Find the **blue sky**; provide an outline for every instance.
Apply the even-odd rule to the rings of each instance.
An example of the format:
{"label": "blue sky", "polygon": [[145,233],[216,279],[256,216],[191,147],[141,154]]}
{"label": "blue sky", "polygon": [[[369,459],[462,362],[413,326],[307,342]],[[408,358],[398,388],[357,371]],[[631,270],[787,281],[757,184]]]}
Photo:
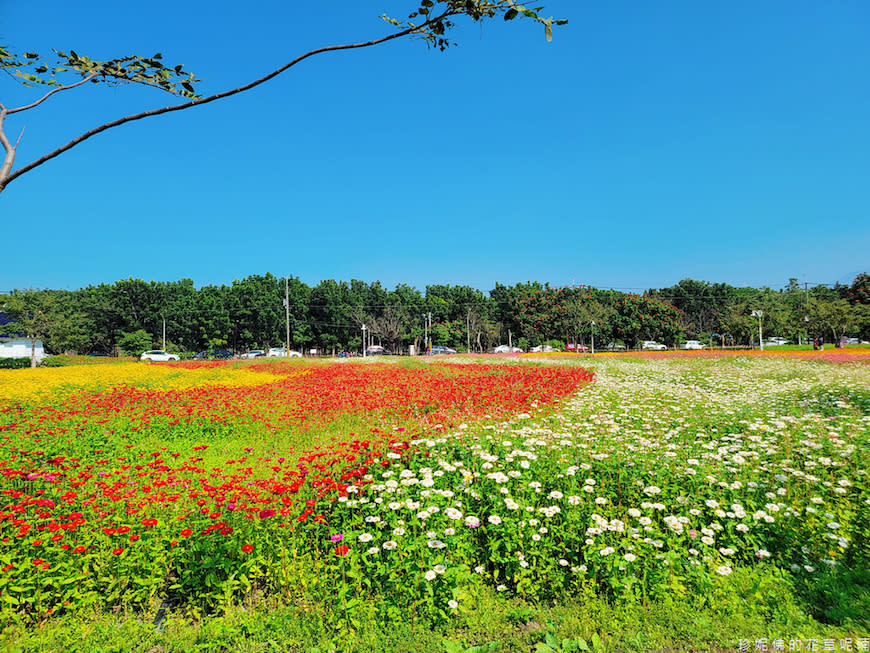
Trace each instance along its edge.
{"label": "blue sky", "polygon": [[[461,23],[452,35],[458,46],[442,54],[410,40],[312,58],[258,89],[228,100],[111,129],[14,181],[0,196],[4,243],[0,287],[74,288],[128,277],[165,280],[192,278],[197,284],[224,283],[253,274],[293,275],[312,285],[325,278],[379,280],[385,285],[468,284],[488,291],[496,284],[529,280],[629,288],[663,287],[687,277],[745,285],[781,287],[792,276],[812,282],[848,281],[870,267],[870,40],[870,5],[865,1],[743,0],[714,4],[690,1],[598,3],[542,0],[547,14],[570,19],[547,44],[540,26],[525,22]],[[376,38],[389,32],[379,13],[402,16],[412,4],[394,0],[233,3],[218,0],[116,5],[109,11],[84,11],[72,2],[10,0],[0,5],[0,41],[17,50],[71,49],[98,59],[160,51],[168,64],[182,63],[200,77],[199,92],[211,93],[244,83],[317,46]],[[148,88],[91,86],[56,95],[37,110],[8,118],[7,131],[14,138],[26,124],[17,162],[23,164],[103,121],[172,102],[170,95]],[[6,78],[0,79],[0,102],[13,107],[36,96]]]}

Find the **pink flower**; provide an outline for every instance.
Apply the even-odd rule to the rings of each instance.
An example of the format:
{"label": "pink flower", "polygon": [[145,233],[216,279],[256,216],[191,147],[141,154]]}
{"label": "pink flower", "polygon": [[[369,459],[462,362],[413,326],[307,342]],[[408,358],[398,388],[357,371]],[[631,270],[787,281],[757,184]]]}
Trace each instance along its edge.
{"label": "pink flower", "polygon": [[267,508],[262,510],[259,514],[260,519],[265,519],[274,516],[276,513],[276,511],[272,509]]}
{"label": "pink flower", "polygon": [[336,533],[331,535],[330,540],[333,542],[337,542],[342,541],[344,535],[340,533]]}

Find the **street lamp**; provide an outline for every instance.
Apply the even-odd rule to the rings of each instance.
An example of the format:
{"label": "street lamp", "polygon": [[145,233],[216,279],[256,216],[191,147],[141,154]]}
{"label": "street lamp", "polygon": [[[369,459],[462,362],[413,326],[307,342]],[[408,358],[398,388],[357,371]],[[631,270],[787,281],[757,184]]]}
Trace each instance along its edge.
{"label": "street lamp", "polygon": [[362,328],[362,342],[363,356],[365,359],[366,355],[366,326],[364,323],[361,328]]}
{"label": "street lamp", "polygon": [[594,344],[594,336],[595,322],[593,319],[591,322],[592,329],[591,338],[591,352],[594,356],[595,351]]}
{"label": "street lamp", "polygon": [[759,340],[760,350],[762,351],[764,350],[764,346],[762,332],[762,324],[763,310],[753,310],[751,315],[758,317],[759,321]]}

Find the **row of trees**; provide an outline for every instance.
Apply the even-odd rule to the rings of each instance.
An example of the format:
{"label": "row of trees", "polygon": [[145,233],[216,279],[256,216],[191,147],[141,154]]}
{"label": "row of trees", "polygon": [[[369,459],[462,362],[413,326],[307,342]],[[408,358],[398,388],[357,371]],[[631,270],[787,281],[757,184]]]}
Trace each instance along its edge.
{"label": "row of trees", "polygon": [[0,329],[42,339],[48,352],[114,352],[119,348],[132,352],[153,346],[163,346],[176,351],[196,351],[221,347],[238,351],[284,345],[288,311],[291,347],[332,352],[362,349],[363,324],[372,340],[397,353],[413,345],[418,352],[427,344],[450,346],[459,350],[483,351],[508,342],[523,348],[550,343],[619,343],[633,349],[643,340],[655,340],[671,346],[686,338],[729,344],[749,344],[757,338],[760,310],[764,334],[782,336],[796,342],[821,335],[832,342],[847,334],[870,339],[870,276],[862,274],[849,286],[802,288],[793,278],[783,290],[743,288],[686,279],[673,286],[638,295],[588,287],[555,288],[535,282],[496,286],[488,294],[468,286],[430,285],[423,292],[402,283],[390,291],[377,282],[325,280],[312,287],[295,278],[281,279],[268,274],[251,276],[228,285],[195,287],[193,281],[158,282],[128,279],[77,290],[23,290],[0,296],[0,308],[14,323]]}

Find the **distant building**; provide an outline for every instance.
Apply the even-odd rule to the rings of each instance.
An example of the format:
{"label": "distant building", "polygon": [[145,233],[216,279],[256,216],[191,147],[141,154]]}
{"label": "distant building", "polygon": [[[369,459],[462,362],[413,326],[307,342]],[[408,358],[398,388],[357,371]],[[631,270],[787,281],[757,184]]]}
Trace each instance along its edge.
{"label": "distant building", "polygon": [[[6,313],[0,312],[0,358],[31,358],[33,344],[31,340],[23,337],[23,334],[19,332],[10,332],[6,327],[12,322]],[[36,360],[39,362],[48,355],[44,351],[42,340],[36,339],[35,346]]]}
{"label": "distant building", "polygon": [[[32,353],[33,344],[30,339],[22,338],[12,338],[0,336],[0,358],[30,358]],[[47,356],[43,347],[42,341],[37,339],[35,342],[35,351],[37,363]]]}

